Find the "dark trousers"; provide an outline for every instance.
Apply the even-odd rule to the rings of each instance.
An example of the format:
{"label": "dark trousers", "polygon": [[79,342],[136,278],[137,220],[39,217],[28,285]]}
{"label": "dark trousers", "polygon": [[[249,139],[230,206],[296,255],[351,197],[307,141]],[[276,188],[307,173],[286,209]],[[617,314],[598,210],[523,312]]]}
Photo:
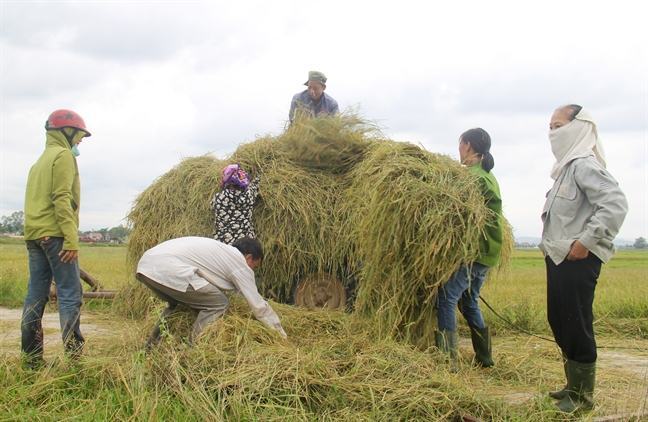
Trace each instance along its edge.
{"label": "dark trousers", "polygon": [[602,263],[597,257],[590,253],[586,259],[575,261],[564,261],[556,266],[549,257],[545,258],[547,274],[547,306],[548,320],[555,339],[563,354],[567,359],[582,363],[594,363],[597,358],[596,344],[593,328],[593,314],[592,309],[594,294]]}

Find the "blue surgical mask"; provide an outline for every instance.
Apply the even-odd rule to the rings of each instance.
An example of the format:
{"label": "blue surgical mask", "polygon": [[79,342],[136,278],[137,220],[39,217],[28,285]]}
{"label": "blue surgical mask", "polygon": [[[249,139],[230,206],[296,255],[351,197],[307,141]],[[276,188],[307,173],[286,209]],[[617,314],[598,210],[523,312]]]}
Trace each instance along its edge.
{"label": "blue surgical mask", "polygon": [[72,146],[71,150],[74,156],[77,157],[80,155],[80,152],[78,148],[78,144],[77,146],[76,144]]}

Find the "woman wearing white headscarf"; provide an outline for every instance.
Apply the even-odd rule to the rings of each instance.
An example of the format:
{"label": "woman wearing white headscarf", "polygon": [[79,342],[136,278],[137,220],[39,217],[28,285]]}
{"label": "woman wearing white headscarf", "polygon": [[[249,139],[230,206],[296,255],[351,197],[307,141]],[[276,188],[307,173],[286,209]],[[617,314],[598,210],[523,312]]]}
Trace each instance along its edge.
{"label": "woman wearing white headscarf", "polygon": [[549,138],[556,161],[551,171],[551,177],[556,181],[547,195],[542,215],[543,227],[542,241],[539,246],[545,256],[547,276],[547,306],[548,320],[556,341],[562,352],[567,383],[563,389],[548,394],[559,401],[558,406],[562,411],[569,412],[592,409],[597,354],[593,326],[592,306],[595,288],[602,264],[610,259],[614,251],[613,240],[620,228],[628,209],[626,198],[615,180],[606,169],[604,154],[596,125],[589,114],[578,105],[568,105],[559,108],[553,113],[550,124]]}

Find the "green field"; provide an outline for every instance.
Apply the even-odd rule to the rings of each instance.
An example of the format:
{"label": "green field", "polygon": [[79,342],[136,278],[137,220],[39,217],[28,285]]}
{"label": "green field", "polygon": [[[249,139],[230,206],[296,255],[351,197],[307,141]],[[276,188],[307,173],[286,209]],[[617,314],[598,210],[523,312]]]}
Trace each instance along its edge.
{"label": "green field", "polygon": [[[25,295],[28,277],[28,267],[27,252],[23,240],[0,238],[0,306],[16,307],[21,306]],[[131,280],[126,268],[126,246],[119,246],[87,245],[82,243],[79,261],[82,268],[98,280],[104,289],[119,289]],[[84,284],[84,288],[89,287]]]}
{"label": "green field", "polygon": [[[82,365],[69,365],[62,357],[60,344],[46,344],[46,357],[51,365],[37,373],[21,370],[17,353],[19,321],[1,321],[0,326],[0,391],[0,420],[396,420],[447,420],[465,412],[490,420],[563,420],[544,393],[562,383],[559,353],[552,343],[518,332],[484,307],[485,318],[496,334],[493,340],[496,368],[485,371],[469,367],[471,351],[465,325],[461,325],[463,365],[459,374],[448,373],[441,358],[434,351],[421,351],[388,340],[372,339],[370,333],[349,334],[349,339],[319,339],[307,325],[329,326],[328,333],[354,324],[348,315],[316,313],[306,315],[287,305],[275,305],[293,342],[290,348],[272,338],[248,316],[229,315],[197,348],[188,349],[172,334],[161,349],[147,356],[139,349],[155,315],[142,320],[130,320],[114,312],[108,300],[84,304],[83,321],[101,332],[88,329],[86,355]],[[603,269],[596,292],[595,308],[597,339],[600,346],[596,416],[645,411],[648,394],[648,251],[622,250]],[[518,327],[551,338],[546,320],[544,264],[539,250],[519,250],[514,253],[510,269],[488,281],[482,295],[499,313]],[[0,240],[0,305],[19,310],[25,293],[28,275],[26,252],[22,241]],[[126,269],[124,246],[81,246],[80,264],[106,288],[117,289],[134,281]],[[57,336],[55,328],[45,333]]]}
{"label": "green field", "polygon": [[[596,291],[595,308],[596,324],[599,331],[619,331],[636,338],[648,338],[648,251],[636,250],[620,250],[603,269]],[[547,333],[544,262],[540,250],[515,250],[510,268],[497,275],[485,285],[481,295],[500,314],[521,328]],[[25,296],[28,277],[27,253],[22,241],[0,238],[0,306],[20,307]],[[80,256],[80,266],[94,277],[107,289],[118,289],[134,280],[126,269],[126,246],[106,246],[82,245]],[[508,325],[492,314],[487,308],[483,307],[486,316],[494,326],[506,329]]]}
{"label": "green field", "polygon": [[[648,338],[648,250],[622,250],[617,252],[611,261],[603,266],[596,290],[594,307],[595,317],[595,326],[598,332],[620,333],[637,338]],[[497,310],[520,326],[533,331],[542,331],[549,332],[546,320],[546,281],[543,257],[539,250],[516,250],[513,256],[510,270],[500,275],[486,284],[481,295]],[[491,315],[491,319],[497,326],[501,323]],[[490,312],[485,310],[487,317]]]}

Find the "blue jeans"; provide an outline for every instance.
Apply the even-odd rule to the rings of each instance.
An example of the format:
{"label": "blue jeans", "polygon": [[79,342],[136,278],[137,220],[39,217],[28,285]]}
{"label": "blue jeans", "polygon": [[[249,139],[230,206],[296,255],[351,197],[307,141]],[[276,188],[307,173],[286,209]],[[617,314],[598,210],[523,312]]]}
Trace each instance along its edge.
{"label": "blue jeans", "polygon": [[80,331],[80,309],[82,302],[82,290],[80,279],[78,260],[68,263],[61,262],[58,254],[62,250],[63,238],[57,237],[51,237],[38,240],[30,240],[26,241],[29,258],[29,279],[28,290],[24,305],[21,324],[22,338],[21,349],[29,358],[42,359],[43,351],[43,341],[42,318],[44,310],[49,298],[49,290],[53,277],[56,284],[61,329],[64,346],[67,353],[77,357],[80,353],[84,343],[84,339]]}
{"label": "blue jeans", "polygon": [[450,279],[439,291],[437,302],[437,310],[438,330],[456,331],[456,325],[455,310],[459,305],[459,309],[469,326],[476,328],[486,328],[478,302],[479,293],[488,273],[489,267],[483,265],[478,263],[462,266],[452,275]]}

